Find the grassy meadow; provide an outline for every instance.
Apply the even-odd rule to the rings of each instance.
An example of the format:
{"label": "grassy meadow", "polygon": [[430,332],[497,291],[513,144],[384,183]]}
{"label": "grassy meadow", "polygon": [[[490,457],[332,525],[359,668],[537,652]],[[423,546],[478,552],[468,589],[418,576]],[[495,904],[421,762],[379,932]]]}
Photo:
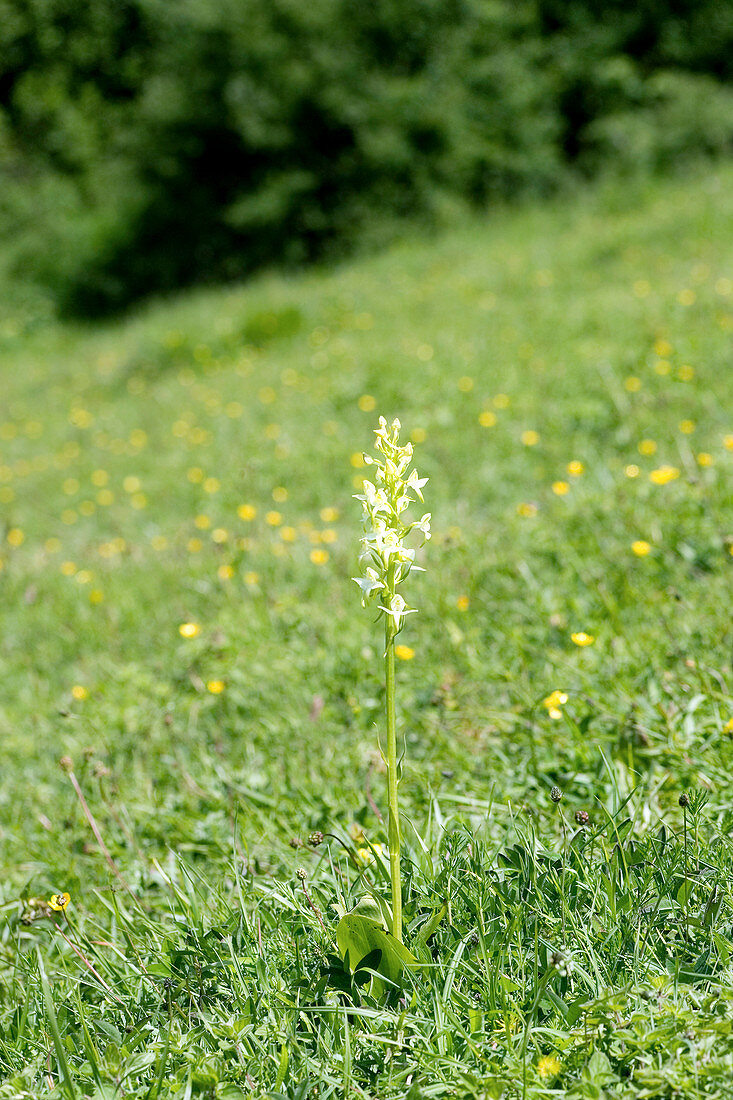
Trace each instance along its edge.
{"label": "grassy meadow", "polygon": [[[336,269],[187,294],[93,328],[8,313],[0,327],[1,803],[0,1097],[268,1098],[733,1097],[733,702],[730,580],[733,567],[733,168],[725,166],[680,181],[610,187],[469,223],[432,241],[413,239]],[[362,461],[380,414],[399,417],[414,449],[435,531],[406,587],[415,607],[398,641],[398,721],[406,752],[402,785],[406,939],[424,965],[382,996],[344,969],[335,947],[336,908],[390,889],[377,844],[386,844],[384,774],[376,743],[384,706],[381,634],[356,589]],[[48,908],[48,898],[67,891],[69,907]]]}

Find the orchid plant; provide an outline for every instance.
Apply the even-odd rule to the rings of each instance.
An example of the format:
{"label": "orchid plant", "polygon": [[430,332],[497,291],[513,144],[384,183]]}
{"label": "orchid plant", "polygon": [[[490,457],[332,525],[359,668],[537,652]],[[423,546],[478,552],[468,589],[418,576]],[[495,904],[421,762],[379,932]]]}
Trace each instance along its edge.
{"label": "orchid plant", "polygon": [[354,579],[361,590],[363,607],[376,599],[385,630],[386,721],[387,731],[386,752],[382,750],[387,772],[388,802],[388,839],[392,908],[392,934],[402,943],[402,895],[400,861],[401,842],[398,800],[398,763],[395,709],[395,639],[403,627],[407,615],[418,610],[409,606],[399,589],[413,569],[421,569],[415,564],[416,550],[405,541],[421,535],[420,545],[430,538],[430,513],[425,513],[420,520],[410,520],[406,513],[416,498],[423,502],[422,489],[428,479],[420,477],[415,469],[409,470],[413,457],[412,444],[399,444],[400,420],[394,419],[389,427],[384,417],[380,417],[376,434],[375,448],[380,457],[364,455],[365,465],[376,467],[374,481],[364,480],[362,493],[355,496],[362,504],[364,530],[360,562],[364,567],[364,575]]}

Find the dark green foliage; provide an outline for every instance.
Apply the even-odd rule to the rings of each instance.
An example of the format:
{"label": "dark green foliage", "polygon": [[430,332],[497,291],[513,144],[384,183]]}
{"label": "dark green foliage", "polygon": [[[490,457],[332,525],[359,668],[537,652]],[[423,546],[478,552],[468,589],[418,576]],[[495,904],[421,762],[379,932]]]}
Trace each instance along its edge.
{"label": "dark green foliage", "polygon": [[158,0],[72,4],[65,0],[0,0],[0,228],[14,271],[48,284],[66,307],[85,313],[118,307],[137,296],[197,281],[232,279],[273,262],[298,263],[341,252],[356,242],[385,240],[406,216],[432,224],[464,205],[554,187],[572,163],[589,172],[612,162],[625,168],[664,169],[688,154],[718,153],[731,146],[733,97],[722,82],[731,76],[733,18],[729,4],[610,4],[599,18],[595,5],[544,0],[379,0],[365,5],[352,0],[293,0],[162,3]]}

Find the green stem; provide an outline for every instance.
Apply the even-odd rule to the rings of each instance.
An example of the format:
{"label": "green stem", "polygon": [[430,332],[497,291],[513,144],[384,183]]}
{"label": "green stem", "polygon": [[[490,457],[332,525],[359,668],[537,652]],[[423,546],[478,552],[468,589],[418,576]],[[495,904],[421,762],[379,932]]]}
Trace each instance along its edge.
{"label": "green stem", "polygon": [[392,905],[392,932],[397,941],[402,943],[402,893],[400,863],[400,831],[398,801],[398,773],[395,708],[395,676],[394,629],[389,616],[385,616],[385,665],[386,687],[387,751],[388,813],[388,836]]}

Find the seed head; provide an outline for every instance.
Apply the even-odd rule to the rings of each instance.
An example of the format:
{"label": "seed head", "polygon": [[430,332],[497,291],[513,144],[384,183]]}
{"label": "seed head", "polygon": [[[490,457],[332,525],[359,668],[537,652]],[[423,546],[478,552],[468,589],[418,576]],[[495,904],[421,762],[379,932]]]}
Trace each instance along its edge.
{"label": "seed head", "polygon": [[296,836],[292,836],[289,841],[289,846],[293,849],[301,849],[304,845],[302,839]]}
{"label": "seed head", "polygon": [[562,792],[558,786],[553,786],[550,793],[551,800],[555,803],[559,803],[562,798]]}
{"label": "seed head", "polygon": [[583,810],[579,810],[575,812],[575,820],[579,825],[583,826],[587,826],[589,823],[589,815],[587,811]]}
{"label": "seed head", "polygon": [[307,874],[306,870],[301,867],[296,870],[296,876],[301,882],[305,882],[306,878],[307,878]]}
{"label": "seed head", "polygon": [[689,796],[685,793],[682,793],[679,797],[678,802],[681,808],[685,808],[689,806],[690,802]]}
{"label": "seed head", "polygon": [[65,755],[60,758],[59,763],[60,768],[65,772],[69,772],[73,771],[73,761],[70,756]]}
{"label": "seed head", "polygon": [[308,839],[308,843],[311,847],[315,848],[319,846],[324,841],[324,835],[322,831],[316,830],[309,835]]}

